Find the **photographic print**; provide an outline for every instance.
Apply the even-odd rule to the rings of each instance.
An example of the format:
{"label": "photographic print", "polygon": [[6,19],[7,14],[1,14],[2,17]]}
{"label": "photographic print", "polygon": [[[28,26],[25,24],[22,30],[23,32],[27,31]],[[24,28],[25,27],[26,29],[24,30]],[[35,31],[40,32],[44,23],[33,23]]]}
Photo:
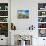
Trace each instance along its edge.
{"label": "photographic print", "polygon": [[20,19],[28,19],[29,17],[29,10],[17,10],[17,14],[18,14],[17,18]]}

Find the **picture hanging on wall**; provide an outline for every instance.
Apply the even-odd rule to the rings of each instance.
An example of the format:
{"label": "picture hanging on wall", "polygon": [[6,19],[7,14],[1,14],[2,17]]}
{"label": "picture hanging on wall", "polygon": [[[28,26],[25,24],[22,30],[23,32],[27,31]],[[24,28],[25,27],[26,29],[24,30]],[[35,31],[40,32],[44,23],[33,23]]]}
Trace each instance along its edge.
{"label": "picture hanging on wall", "polygon": [[29,17],[29,10],[17,10],[17,14],[18,14],[17,18],[20,19],[28,19]]}

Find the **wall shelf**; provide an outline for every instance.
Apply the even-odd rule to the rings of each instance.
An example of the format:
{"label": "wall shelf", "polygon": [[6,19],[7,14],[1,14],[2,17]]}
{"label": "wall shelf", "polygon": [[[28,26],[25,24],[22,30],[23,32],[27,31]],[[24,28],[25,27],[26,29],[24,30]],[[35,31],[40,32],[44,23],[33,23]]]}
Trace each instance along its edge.
{"label": "wall shelf", "polygon": [[[38,36],[41,37],[46,37],[46,3],[38,3]],[[40,34],[40,32],[41,32],[41,33]]]}
{"label": "wall shelf", "polygon": [[42,16],[37,16],[40,17],[46,17],[46,15]]}
{"label": "wall shelf", "polygon": [[46,11],[46,9],[44,10],[37,10],[40,11]]}
{"label": "wall shelf", "polygon": [[0,16],[1,17],[9,17],[7,16]]}
{"label": "wall shelf", "polygon": [[46,29],[46,28],[37,28],[40,29]]}
{"label": "wall shelf", "polygon": [[3,34],[1,35],[5,35],[5,37],[8,37],[8,3],[0,3],[0,28],[1,32],[0,30],[0,35]]}
{"label": "wall shelf", "polygon": [[46,22],[37,22],[40,23],[46,23]]}
{"label": "wall shelf", "polygon": [[9,23],[7,22],[0,22],[1,23]]}
{"label": "wall shelf", "polygon": [[9,11],[7,10],[0,10],[1,11]]}

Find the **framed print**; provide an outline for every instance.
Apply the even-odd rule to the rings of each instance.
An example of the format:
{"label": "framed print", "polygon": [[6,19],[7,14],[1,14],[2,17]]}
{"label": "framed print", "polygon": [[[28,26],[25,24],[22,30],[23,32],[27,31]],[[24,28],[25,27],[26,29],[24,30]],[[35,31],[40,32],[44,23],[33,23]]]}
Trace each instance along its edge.
{"label": "framed print", "polygon": [[17,16],[18,14],[17,18],[20,19],[28,19],[29,17],[29,10],[17,10]]}

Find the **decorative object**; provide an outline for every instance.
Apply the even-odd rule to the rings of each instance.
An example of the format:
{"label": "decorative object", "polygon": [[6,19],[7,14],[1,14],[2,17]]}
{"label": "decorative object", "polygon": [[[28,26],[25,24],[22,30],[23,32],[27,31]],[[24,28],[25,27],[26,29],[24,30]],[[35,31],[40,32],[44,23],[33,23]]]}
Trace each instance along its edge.
{"label": "decorative object", "polygon": [[0,9],[1,11],[1,7],[0,5]]}
{"label": "decorative object", "polygon": [[39,29],[39,37],[46,37],[46,29]]}
{"label": "decorative object", "polygon": [[46,11],[38,11],[38,16],[46,16]]}
{"label": "decorative object", "polygon": [[8,6],[5,6],[5,10],[8,10]]}
{"label": "decorative object", "polygon": [[11,24],[11,30],[16,30],[16,26],[12,23]]}
{"label": "decorative object", "polygon": [[18,14],[17,18],[20,19],[28,19],[29,17],[29,10],[17,10],[17,16]]}
{"label": "decorative object", "polygon": [[46,22],[46,17],[38,17],[38,22]]}
{"label": "decorative object", "polygon": [[46,8],[46,3],[38,3],[38,10],[45,10]]}
{"label": "decorative object", "polygon": [[32,45],[32,36],[30,35],[22,35],[16,34],[15,37],[16,41],[15,39],[15,45],[18,46],[28,46]]}
{"label": "decorative object", "polygon": [[29,30],[34,30],[35,27],[32,25],[33,26],[29,26]]}
{"label": "decorative object", "polygon": [[45,12],[42,12],[42,15],[45,15]]}
{"label": "decorative object", "polygon": [[0,10],[8,10],[8,3],[0,3]]}
{"label": "decorative object", "polygon": [[38,28],[46,28],[46,23],[41,24],[40,22],[38,25]]}
{"label": "decorative object", "polygon": [[8,23],[0,23],[0,35],[5,35],[5,37],[8,37]]}
{"label": "decorative object", "polygon": [[9,22],[7,21],[8,17],[0,17],[0,22]]}
{"label": "decorative object", "polygon": [[0,16],[8,16],[8,11],[0,11]]}

